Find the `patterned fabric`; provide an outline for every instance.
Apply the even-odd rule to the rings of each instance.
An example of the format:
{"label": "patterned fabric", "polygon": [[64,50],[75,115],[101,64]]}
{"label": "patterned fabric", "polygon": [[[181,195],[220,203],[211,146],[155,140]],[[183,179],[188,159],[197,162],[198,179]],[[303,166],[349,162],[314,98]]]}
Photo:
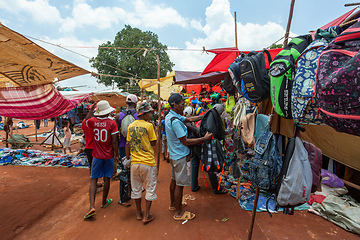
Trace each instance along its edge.
{"label": "patterned fabric", "polygon": [[18,87],[0,88],[0,115],[3,116],[19,119],[24,119],[39,120],[49,118],[53,118],[63,114],[78,106],[89,97],[90,94],[85,96],[67,97],[62,96],[56,88],[51,84],[46,84],[46,85],[23,87],[22,88]]}

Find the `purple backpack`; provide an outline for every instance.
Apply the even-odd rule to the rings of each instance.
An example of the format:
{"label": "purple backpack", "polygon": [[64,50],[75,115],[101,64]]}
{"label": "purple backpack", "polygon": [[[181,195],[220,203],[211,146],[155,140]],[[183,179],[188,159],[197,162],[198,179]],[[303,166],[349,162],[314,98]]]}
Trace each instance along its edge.
{"label": "purple backpack", "polygon": [[322,151],[311,143],[304,140],[302,140],[305,148],[306,149],[308,153],[308,157],[311,167],[313,179],[311,191],[312,193],[316,191],[317,191],[318,188],[320,184],[321,172],[322,162],[323,160],[322,155]]}
{"label": "purple backpack", "polygon": [[344,32],[328,45],[320,55],[319,60],[316,78],[316,101],[319,105],[318,115],[319,113],[326,124],[332,127],[337,131],[360,136],[360,52],[360,40],[347,36],[347,41],[337,42],[337,38],[342,36]]}

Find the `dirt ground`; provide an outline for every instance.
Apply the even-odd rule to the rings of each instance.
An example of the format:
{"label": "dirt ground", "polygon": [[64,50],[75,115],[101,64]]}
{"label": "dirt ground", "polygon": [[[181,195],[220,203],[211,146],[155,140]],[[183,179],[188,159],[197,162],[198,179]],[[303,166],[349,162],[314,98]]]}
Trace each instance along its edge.
{"label": "dirt ground", "polygon": [[[135,203],[129,208],[124,208],[116,203],[119,197],[119,181],[112,181],[109,195],[114,201],[107,209],[100,209],[102,193],[97,194],[96,201],[97,215],[92,219],[84,221],[83,217],[89,207],[88,191],[89,183],[89,170],[76,168],[13,166],[0,166],[0,239],[144,239],[248,239],[248,230],[250,226],[251,212],[242,210],[235,198],[228,195],[215,195],[209,186],[205,188],[202,173],[199,174],[200,191],[193,193],[189,187],[185,187],[185,194],[189,194],[195,200],[189,200],[186,209],[196,214],[196,219],[183,223],[172,219],[173,213],[168,210],[169,200],[170,165],[164,161],[160,161],[160,167],[157,190],[158,199],[153,202],[151,211],[157,219],[147,225],[143,225],[141,221],[136,221],[135,210]],[[305,211],[296,211],[294,215],[274,214],[271,219],[267,213],[257,213],[254,228],[253,239],[257,240],[270,239],[326,239],[335,240],[344,239],[348,240],[359,239],[358,235],[350,233],[320,217]],[[30,134],[34,132],[33,126],[25,130],[19,130],[19,133]],[[221,221],[226,217],[228,221]],[[42,127],[40,131],[47,130]]]}

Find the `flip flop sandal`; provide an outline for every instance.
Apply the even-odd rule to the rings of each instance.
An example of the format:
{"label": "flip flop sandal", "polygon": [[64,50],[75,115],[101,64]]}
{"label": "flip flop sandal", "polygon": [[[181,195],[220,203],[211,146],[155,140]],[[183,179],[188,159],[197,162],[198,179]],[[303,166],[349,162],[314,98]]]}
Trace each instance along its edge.
{"label": "flip flop sandal", "polygon": [[106,204],[102,206],[101,207],[101,208],[105,208],[109,206],[113,201],[110,197],[109,199],[106,199]]}
{"label": "flip flop sandal", "polygon": [[174,220],[181,221],[187,220],[191,220],[195,218],[195,214],[192,213],[188,211],[185,211],[183,215],[180,217],[176,217],[175,215],[173,216]]}
{"label": "flip flop sandal", "polygon": [[127,208],[131,206],[131,203],[129,202],[121,203],[119,200],[118,203],[119,204]]}
{"label": "flip flop sandal", "polygon": [[95,209],[90,210],[87,214],[86,212],[86,215],[84,217],[84,219],[87,219],[92,217],[97,214],[95,211]]}
{"label": "flip flop sandal", "polygon": [[144,218],[143,223],[144,225],[154,220],[155,218],[155,216],[151,215],[149,215],[149,219],[145,220]]}

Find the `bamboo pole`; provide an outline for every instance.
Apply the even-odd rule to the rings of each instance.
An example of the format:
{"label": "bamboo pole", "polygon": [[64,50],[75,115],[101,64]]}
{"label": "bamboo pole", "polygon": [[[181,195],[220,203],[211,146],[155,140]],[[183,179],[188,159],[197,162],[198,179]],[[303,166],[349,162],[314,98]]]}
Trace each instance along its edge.
{"label": "bamboo pole", "polygon": [[52,143],[51,150],[54,150],[54,142],[56,134],[55,132],[56,130],[56,121],[57,117],[55,117],[54,123],[53,134]]}
{"label": "bamboo pole", "polygon": [[292,0],[291,3],[289,15],[288,20],[285,36],[284,43],[283,42],[283,47],[285,47],[288,43],[288,38],[291,24],[293,13],[294,6],[295,2],[295,0]]}
{"label": "bamboo pole", "polygon": [[160,157],[160,149],[162,140],[161,129],[160,127],[161,123],[161,106],[160,89],[160,62],[159,57],[157,54],[156,57],[158,65],[157,71],[158,85],[158,154],[157,165],[158,171],[159,173]]}
{"label": "bamboo pole", "polygon": [[36,140],[35,138],[36,142],[38,141],[37,136],[37,120],[34,120],[35,125],[34,123],[35,127],[35,136]]}
{"label": "bamboo pole", "polygon": [[360,3],[349,3],[344,5],[345,7],[354,6],[360,5]]}

